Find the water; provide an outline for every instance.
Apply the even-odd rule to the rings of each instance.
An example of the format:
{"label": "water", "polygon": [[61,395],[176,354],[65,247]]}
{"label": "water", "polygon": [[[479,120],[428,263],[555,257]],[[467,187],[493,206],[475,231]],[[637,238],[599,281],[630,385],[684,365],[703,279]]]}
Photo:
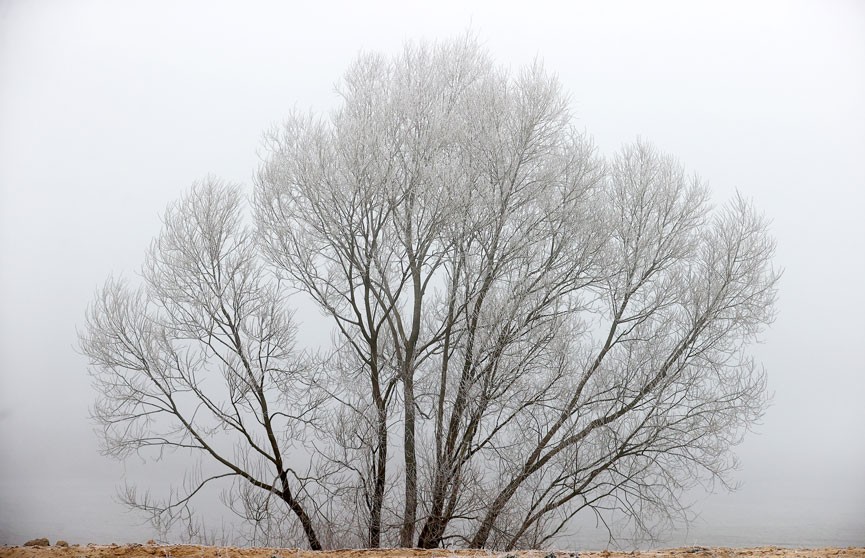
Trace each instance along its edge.
{"label": "water", "polygon": [[52,541],[62,539],[74,544],[124,542],[144,542],[155,535],[151,527],[142,523],[142,517],[114,501],[115,488],[85,478],[58,483],[50,481],[0,482],[0,543],[9,545],[20,544],[32,538],[47,537]]}
{"label": "water", "polygon": [[[806,498],[791,493],[787,499],[776,496],[773,502],[759,500],[759,495],[736,493],[712,495],[697,503],[702,514],[688,527],[676,530],[654,543],[631,543],[624,541],[610,546],[606,530],[594,527],[594,519],[586,517],[554,547],[597,551],[606,548],[667,547],[692,545],[742,547],[771,545],[792,547],[865,546],[865,514],[857,505],[839,506],[833,495]],[[114,501],[114,486],[96,478],[23,480],[13,481],[7,478],[0,481],[0,544],[20,544],[29,539],[44,536],[52,540],[64,539],[73,544],[143,542],[157,535],[142,517]]]}

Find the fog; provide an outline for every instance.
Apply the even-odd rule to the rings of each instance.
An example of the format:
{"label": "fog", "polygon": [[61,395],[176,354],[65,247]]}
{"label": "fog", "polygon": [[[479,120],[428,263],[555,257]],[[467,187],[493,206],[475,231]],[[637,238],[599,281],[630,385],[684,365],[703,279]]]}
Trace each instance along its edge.
{"label": "fog", "polygon": [[[179,467],[116,462],[101,456],[87,407],[96,399],[75,336],[96,288],[111,274],[135,275],[159,226],[161,211],[195,180],[210,174],[250,185],[262,132],[295,109],[325,111],[339,102],[333,86],[359,51],[397,52],[405,40],[448,38],[472,29],[498,62],[515,68],[539,58],[560,77],[578,120],[606,155],[639,136],[649,140],[707,180],[719,204],[738,191],[766,213],[778,242],[777,265],[783,269],[777,319],[753,351],[767,368],[772,406],[737,450],[741,462],[736,493],[691,494],[697,518],[690,528],[671,534],[668,542],[719,544],[865,545],[865,291],[865,5],[859,2],[576,3],[389,2],[317,4],[186,2],[18,2],[0,1],[0,491],[0,544],[19,544],[38,535],[78,542],[143,541],[154,536],[150,528],[114,500],[115,489],[127,480],[158,488],[183,475]],[[602,545],[587,527],[569,545]],[[329,333],[315,320],[301,334],[310,341]]]}

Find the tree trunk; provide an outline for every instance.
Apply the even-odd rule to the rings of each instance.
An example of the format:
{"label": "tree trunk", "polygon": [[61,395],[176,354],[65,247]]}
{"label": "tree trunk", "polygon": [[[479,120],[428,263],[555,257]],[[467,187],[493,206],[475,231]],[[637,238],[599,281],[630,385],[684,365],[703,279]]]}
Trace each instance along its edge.
{"label": "tree trunk", "polygon": [[427,519],[419,537],[418,546],[420,548],[429,549],[438,548],[441,542],[441,538],[444,532],[446,525],[445,521],[441,514],[441,510],[438,510],[438,515],[432,515]]}
{"label": "tree trunk", "polygon": [[444,473],[440,469],[436,475],[436,480],[433,487],[433,491],[430,514],[426,520],[419,536],[418,547],[423,548],[437,548],[440,544],[443,533],[447,523],[443,514],[444,509],[445,483],[443,477]]}
{"label": "tree trunk", "polygon": [[505,491],[500,494],[489,507],[483,520],[475,535],[469,543],[469,548],[483,548],[486,544],[495,522],[504,507],[516,491],[520,483],[516,483],[512,482]]}
{"label": "tree trunk", "polygon": [[413,542],[416,518],[417,504],[417,469],[415,439],[415,402],[413,384],[413,376],[406,372],[403,379],[405,407],[404,447],[405,465],[405,502],[402,527],[400,533],[400,547],[409,548],[414,546]]}
{"label": "tree trunk", "polygon": [[290,493],[286,491],[282,495],[283,500],[288,504],[290,508],[299,519],[311,549],[315,551],[323,550],[315,531],[310,518],[298,501],[293,498]]}
{"label": "tree trunk", "polygon": [[387,434],[386,411],[382,403],[378,410],[378,450],[375,474],[374,490],[371,505],[371,513],[368,544],[370,548],[379,548],[381,544],[381,517],[386,477],[387,449],[388,438]]}

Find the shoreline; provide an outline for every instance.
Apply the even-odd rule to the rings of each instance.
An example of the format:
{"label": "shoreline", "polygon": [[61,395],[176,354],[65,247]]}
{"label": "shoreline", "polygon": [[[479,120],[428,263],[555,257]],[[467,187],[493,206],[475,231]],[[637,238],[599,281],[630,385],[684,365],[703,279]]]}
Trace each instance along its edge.
{"label": "shoreline", "polygon": [[865,547],[853,547],[791,548],[772,546],[741,548],[695,546],[649,550],[615,551],[526,550],[522,551],[500,552],[480,550],[442,549],[347,549],[315,551],[294,548],[217,546],[170,544],[94,544],[61,546],[56,544],[52,546],[0,546],[0,558],[151,558],[277,558],[447,558],[451,557],[506,558],[656,558],[692,557],[735,558],[743,557],[758,558],[822,558],[826,557],[865,558]]}

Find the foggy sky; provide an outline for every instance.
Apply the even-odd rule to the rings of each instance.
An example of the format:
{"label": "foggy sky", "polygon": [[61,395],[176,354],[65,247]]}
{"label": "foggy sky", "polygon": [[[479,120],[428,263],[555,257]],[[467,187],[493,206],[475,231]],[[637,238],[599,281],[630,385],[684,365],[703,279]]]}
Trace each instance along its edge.
{"label": "foggy sky", "polygon": [[790,542],[805,529],[821,528],[827,539],[865,545],[865,114],[865,4],[856,1],[768,2],[552,3],[392,2],[334,3],[298,6],[285,3],[0,1],[0,543],[19,543],[36,536],[98,542],[147,540],[149,531],[110,498],[123,479],[168,481],[158,466],[124,465],[100,456],[87,409],[94,400],[84,358],[76,352],[76,333],[95,290],[110,274],[135,276],[165,207],[195,180],[211,174],[250,185],[262,132],[295,109],[325,111],[338,103],[333,85],[360,51],[397,52],[406,39],[444,39],[473,29],[497,62],[517,68],[538,58],[560,77],[577,119],[606,155],[640,135],[671,154],[710,183],[714,201],[721,204],[738,190],[767,214],[778,242],[776,264],[783,269],[777,319],[754,351],[766,367],[774,404],[737,451],[742,463],[739,492],[696,498],[701,520],[692,537],[712,537],[712,530],[749,524],[785,525],[782,534],[749,534],[746,544]]}

